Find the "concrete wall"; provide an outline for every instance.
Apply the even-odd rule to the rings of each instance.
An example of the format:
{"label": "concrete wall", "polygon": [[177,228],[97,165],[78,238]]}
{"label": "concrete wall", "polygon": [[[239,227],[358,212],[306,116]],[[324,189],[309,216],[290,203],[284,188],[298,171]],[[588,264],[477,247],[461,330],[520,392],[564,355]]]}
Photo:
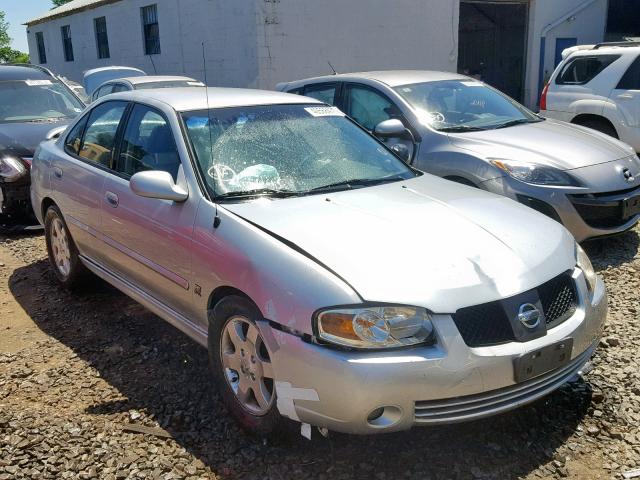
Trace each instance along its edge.
{"label": "concrete wall", "polygon": [[[161,54],[152,56],[158,74],[185,74],[204,81],[202,42],[206,50],[207,78],[209,85],[273,88],[277,82],[330,73],[329,60],[338,71],[402,68],[422,68],[456,71],[457,60],[458,0],[398,0],[391,2],[380,0],[361,0],[357,1],[327,0],[320,2],[293,0],[157,0]],[[38,60],[34,33],[43,31],[47,56],[47,67],[76,81],[80,81],[84,70],[100,66],[123,65],[138,67],[151,74],[154,70],[151,59],[143,54],[143,39],[139,7],[151,4],[154,0],[123,0],[118,2],[28,27],[29,50],[33,63]],[[106,16],[110,53],[110,59],[97,59],[93,18]],[[64,62],[60,29],[64,25],[70,25],[74,52],[74,62]]]}
{"label": "concrete wall", "polygon": [[[543,76],[546,81],[554,69],[556,38],[576,37],[579,44],[593,44],[603,41],[606,25],[608,0],[531,0],[527,55],[527,72],[525,80],[525,103],[533,108],[537,105],[539,94],[538,85],[539,81],[540,43],[541,33],[546,26],[562,20],[560,24],[549,31],[546,35]],[[573,10],[587,6],[573,15],[569,15]]]}

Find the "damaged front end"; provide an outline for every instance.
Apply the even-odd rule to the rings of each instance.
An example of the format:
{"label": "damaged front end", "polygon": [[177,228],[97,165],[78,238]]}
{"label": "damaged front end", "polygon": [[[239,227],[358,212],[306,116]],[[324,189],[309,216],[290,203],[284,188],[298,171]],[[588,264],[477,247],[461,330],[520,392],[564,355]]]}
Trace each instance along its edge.
{"label": "damaged front end", "polygon": [[9,228],[13,228],[22,224],[33,224],[35,220],[32,209],[30,199],[30,174],[31,158],[14,156],[15,155],[4,155],[0,156],[0,225],[4,229]]}

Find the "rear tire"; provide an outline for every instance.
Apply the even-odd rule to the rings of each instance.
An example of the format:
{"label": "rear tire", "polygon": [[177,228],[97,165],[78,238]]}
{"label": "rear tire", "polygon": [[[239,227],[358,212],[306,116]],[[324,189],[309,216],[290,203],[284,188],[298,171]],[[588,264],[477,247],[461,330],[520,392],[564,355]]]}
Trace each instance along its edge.
{"label": "rear tire", "polygon": [[241,296],[232,295],[224,298],[209,313],[208,354],[214,382],[226,408],[243,429],[249,433],[264,436],[276,432],[280,427],[282,419],[276,407],[276,396],[273,369],[269,353],[255,323],[262,318],[258,310],[252,302]]}
{"label": "rear tire", "polygon": [[580,119],[574,122],[576,124],[599,131],[600,132],[608,135],[616,139],[620,139],[614,127],[607,121],[603,119],[593,118],[587,118],[585,119]]}
{"label": "rear tire", "polygon": [[47,210],[44,217],[45,237],[49,261],[58,280],[65,288],[72,289],[80,285],[81,281],[85,280],[89,276],[89,272],[80,259],[78,250],[70,234],[65,221],[58,207],[52,204]]}

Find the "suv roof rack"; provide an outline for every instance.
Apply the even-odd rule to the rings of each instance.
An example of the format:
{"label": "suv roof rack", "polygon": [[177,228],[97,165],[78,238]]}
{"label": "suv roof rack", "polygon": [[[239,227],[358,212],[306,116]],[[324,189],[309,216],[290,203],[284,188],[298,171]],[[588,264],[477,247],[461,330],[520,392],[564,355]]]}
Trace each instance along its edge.
{"label": "suv roof rack", "polygon": [[596,44],[593,48],[593,50],[600,49],[598,48],[605,47],[629,47],[640,46],[640,41],[621,41],[619,42],[603,42]]}

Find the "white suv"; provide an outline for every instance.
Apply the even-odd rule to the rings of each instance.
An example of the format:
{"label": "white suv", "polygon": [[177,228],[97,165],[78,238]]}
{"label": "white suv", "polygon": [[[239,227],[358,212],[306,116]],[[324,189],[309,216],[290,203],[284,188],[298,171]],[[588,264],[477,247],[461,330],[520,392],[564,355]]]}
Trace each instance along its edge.
{"label": "white suv", "polygon": [[620,139],[633,147],[636,151],[640,151],[640,42],[619,42],[585,46],[573,47],[562,52],[564,59],[557,67],[543,91],[540,101],[540,113],[544,116],[566,121],[595,129]]}

